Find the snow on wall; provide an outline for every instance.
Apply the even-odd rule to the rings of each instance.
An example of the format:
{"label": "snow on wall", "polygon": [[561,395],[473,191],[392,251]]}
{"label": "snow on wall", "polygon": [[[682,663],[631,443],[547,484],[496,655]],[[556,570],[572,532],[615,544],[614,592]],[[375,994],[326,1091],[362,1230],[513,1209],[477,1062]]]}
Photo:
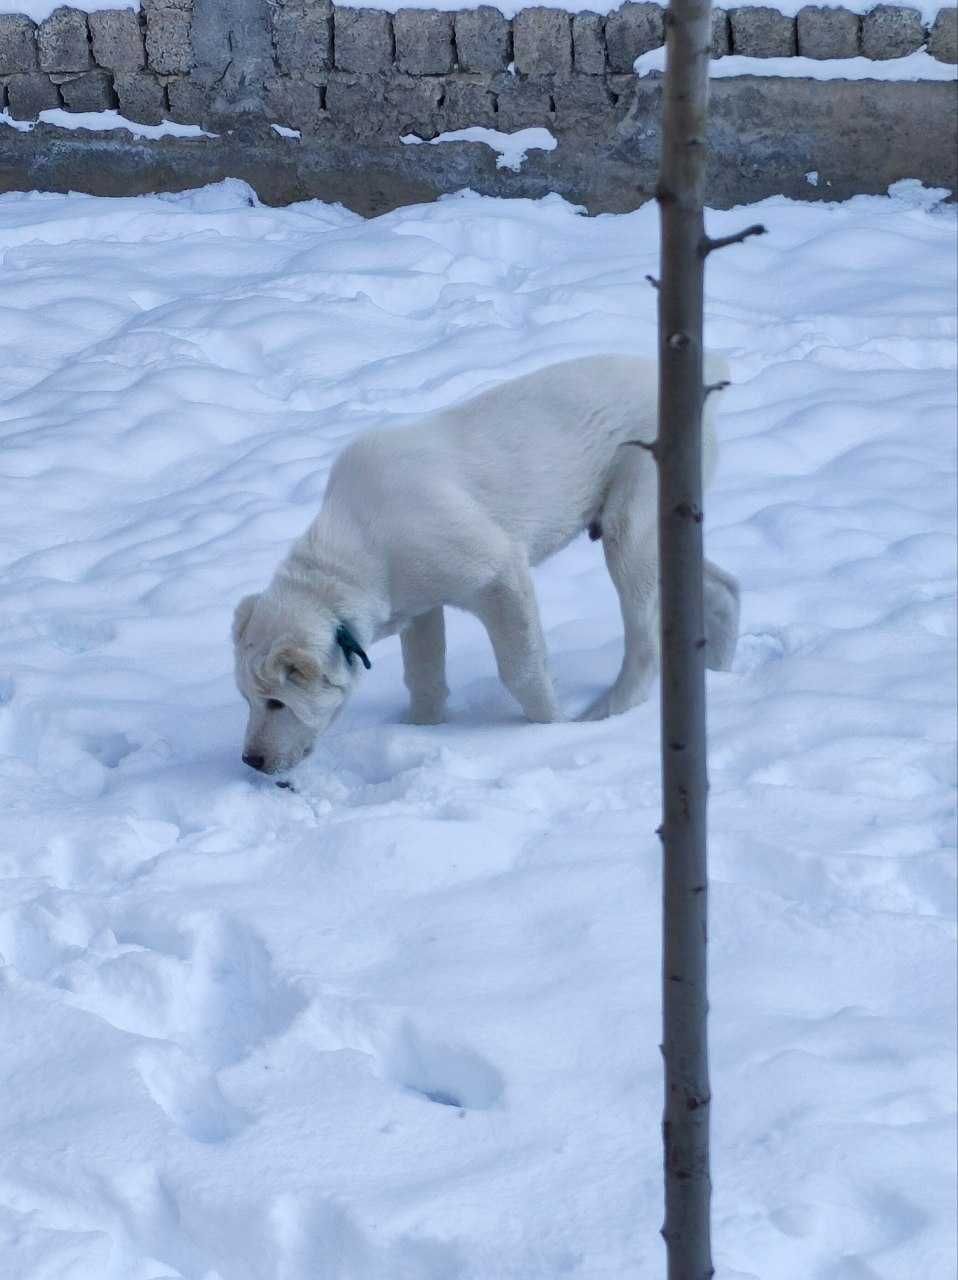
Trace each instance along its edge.
{"label": "snow on wall", "polygon": [[[58,8],[63,7],[54,0],[0,0],[0,14],[21,14],[39,22],[47,18]],[[123,9],[139,10],[140,5],[129,0],[79,0],[75,3],[71,3],[69,7],[87,12]]]}
{"label": "snow on wall", "polygon": [[[756,58],[732,55],[710,63],[710,75],[712,79],[746,76],[853,80],[918,81],[922,80],[949,81],[958,79],[958,66],[942,62],[932,57],[923,49],[900,58],[878,61],[862,57],[822,60],[804,57]],[[634,68],[638,76],[665,72],[665,47],[637,57]]]}

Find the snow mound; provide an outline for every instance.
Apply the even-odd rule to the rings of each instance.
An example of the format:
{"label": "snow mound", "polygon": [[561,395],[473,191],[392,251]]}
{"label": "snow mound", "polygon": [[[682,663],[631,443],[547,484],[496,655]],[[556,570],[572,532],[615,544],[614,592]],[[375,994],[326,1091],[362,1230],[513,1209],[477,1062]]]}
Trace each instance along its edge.
{"label": "snow mound", "polygon": [[[333,457],[361,429],[402,423],[499,381],[571,355],[655,348],[656,209],[587,219],[561,200],[498,201],[465,194],[369,220],[317,203],[266,209],[241,182],[130,200],[20,193],[0,197],[0,567],[0,1070],[4,1083],[4,1139],[0,1152],[0,1274],[41,1280],[599,1280],[661,1273],[658,771],[656,701],[601,724],[526,725],[499,684],[487,638],[469,617],[449,617],[451,721],[434,729],[406,726],[398,641],[378,645],[361,693],[297,775],[296,793],[272,787],[240,764],[244,709],[232,685],[228,622],[237,597],[259,586],[317,509]],[[721,467],[705,513],[709,554],[743,581],[743,637],[733,673],[710,676],[712,1063],[717,1274],[774,1280],[947,1276],[954,1260],[954,575],[955,211],[939,193],[911,182],[842,204],[772,201],[707,218],[713,236],[761,220],[770,233],[709,259],[707,342],[728,354],[734,374],[720,413]],[[620,661],[621,621],[599,547],[582,537],[536,575],[560,700],[572,715],[609,683]]]}

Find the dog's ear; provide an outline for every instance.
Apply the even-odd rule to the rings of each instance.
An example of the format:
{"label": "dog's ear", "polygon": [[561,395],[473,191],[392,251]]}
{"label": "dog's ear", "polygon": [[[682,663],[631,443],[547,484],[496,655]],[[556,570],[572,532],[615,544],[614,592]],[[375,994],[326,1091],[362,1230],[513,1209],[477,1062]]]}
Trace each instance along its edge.
{"label": "dog's ear", "polygon": [[300,687],[308,687],[321,678],[321,669],[313,654],[307,649],[290,641],[279,641],[270,652],[265,666],[272,679],[282,682],[287,680]]}
{"label": "dog's ear", "polygon": [[250,619],[253,610],[259,598],[259,593],[254,593],[246,596],[240,600],[235,609],[232,624],[232,637],[234,644],[239,643]]}

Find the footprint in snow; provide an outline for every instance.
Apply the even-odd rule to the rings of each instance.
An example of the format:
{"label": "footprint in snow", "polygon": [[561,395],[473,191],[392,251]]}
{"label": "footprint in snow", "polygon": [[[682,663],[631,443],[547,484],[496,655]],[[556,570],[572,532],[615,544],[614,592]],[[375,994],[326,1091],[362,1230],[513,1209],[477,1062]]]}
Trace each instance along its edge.
{"label": "footprint in snow", "polygon": [[40,866],[58,888],[71,889],[97,884],[103,880],[126,882],[148,872],[163,853],[175,846],[181,837],[180,828],[173,823],[127,816],[76,823],[73,828],[57,833],[48,840]]}
{"label": "footprint in snow", "polygon": [[206,1143],[222,1142],[237,1135],[249,1122],[249,1117],[223,1095],[216,1075],[192,1059],[184,1051],[173,1045],[145,1049],[140,1055],[137,1064],[144,1083],[154,1101],[176,1126],[196,1141]]}
{"label": "footprint in snow", "polygon": [[278,1194],[269,1205],[265,1218],[270,1230],[269,1255],[277,1260],[277,1270],[271,1274],[293,1277],[331,1277],[368,1280],[458,1280],[466,1274],[466,1260],[459,1245],[424,1235],[420,1226],[406,1230],[396,1239],[385,1239],[375,1223],[367,1226],[345,1205],[336,1200],[309,1191]]}
{"label": "footprint in snow", "polygon": [[381,1066],[386,1079],[432,1103],[461,1110],[489,1110],[502,1100],[505,1084],[499,1070],[473,1050],[426,1039],[411,1023],[404,1021],[383,1054]]}
{"label": "footprint in snow", "polygon": [[141,744],[131,739],[123,732],[113,732],[87,737],[83,744],[85,751],[107,768],[114,769],[126,758],[140,749]]}
{"label": "footprint in snow", "polygon": [[95,955],[88,950],[65,968],[57,984],[68,993],[68,1000],[121,1030],[145,1038],[137,1063],[144,1082],[155,1102],[184,1133],[200,1142],[221,1142],[233,1136],[247,1124],[247,1117],[224,1097],[216,1075],[223,1068],[240,1062],[264,1041],[283,1034],[304,1006],[304,998],[275,972],[268,948],[256,934],[240,922],[219,914],[200,916],[185,925],[134,913],[115,925],[109,945],[103,944]]}
{"label": "footprint in snow", "polygon": [[81,655],[106,646],[115,639],[116,630],[112,623],[102,619],[86,619],[57,614],[47,617],[38,624],[38,629],[42,635],[63,652],[76,655]]}
{"label": "footprint in snow", "polygon": [[739,674],[746,674],[783,659],[788,651],[788,647],[781,633],[769,632],[742,634],[739,640],[732,670]]}
{"label": "footprint in snow", "polygon": [[268,947],[248,926],[221,913],[209,913],[184,928],[132,916],[114,930],[123,951],[112,963],[100,967],[83,1000],[89,1008],[91,995],[101,995],[99,1013],[122,1028],[176,1043],[208,1068],[217,1069],[241,1061],[262,1041],[284,1033],[306,1003],[297,990],[275,973]]}

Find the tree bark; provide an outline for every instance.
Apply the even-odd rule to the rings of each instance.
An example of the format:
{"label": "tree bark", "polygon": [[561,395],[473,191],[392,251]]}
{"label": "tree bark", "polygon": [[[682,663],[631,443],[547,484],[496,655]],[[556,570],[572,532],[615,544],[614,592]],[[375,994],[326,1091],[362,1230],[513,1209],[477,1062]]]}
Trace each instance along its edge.
{"label": "tree bark", "polygon": [[662,1231],[667,1247],[669,1280],[708,1280],[711,1276],[709,1130],[710,1100],[707,1043],[707,925],[705,647],[702,519],[703,299],[704,261],[710,247],[705,235],[703,208],[711,5],[708,0],[672,0],[666,15],[667,45],[660,180],[661,248],[659,291],[659,422],[658,437],[660,588],[662,676],[661,683],[663,788],[663,1000],[665,1219]]}

